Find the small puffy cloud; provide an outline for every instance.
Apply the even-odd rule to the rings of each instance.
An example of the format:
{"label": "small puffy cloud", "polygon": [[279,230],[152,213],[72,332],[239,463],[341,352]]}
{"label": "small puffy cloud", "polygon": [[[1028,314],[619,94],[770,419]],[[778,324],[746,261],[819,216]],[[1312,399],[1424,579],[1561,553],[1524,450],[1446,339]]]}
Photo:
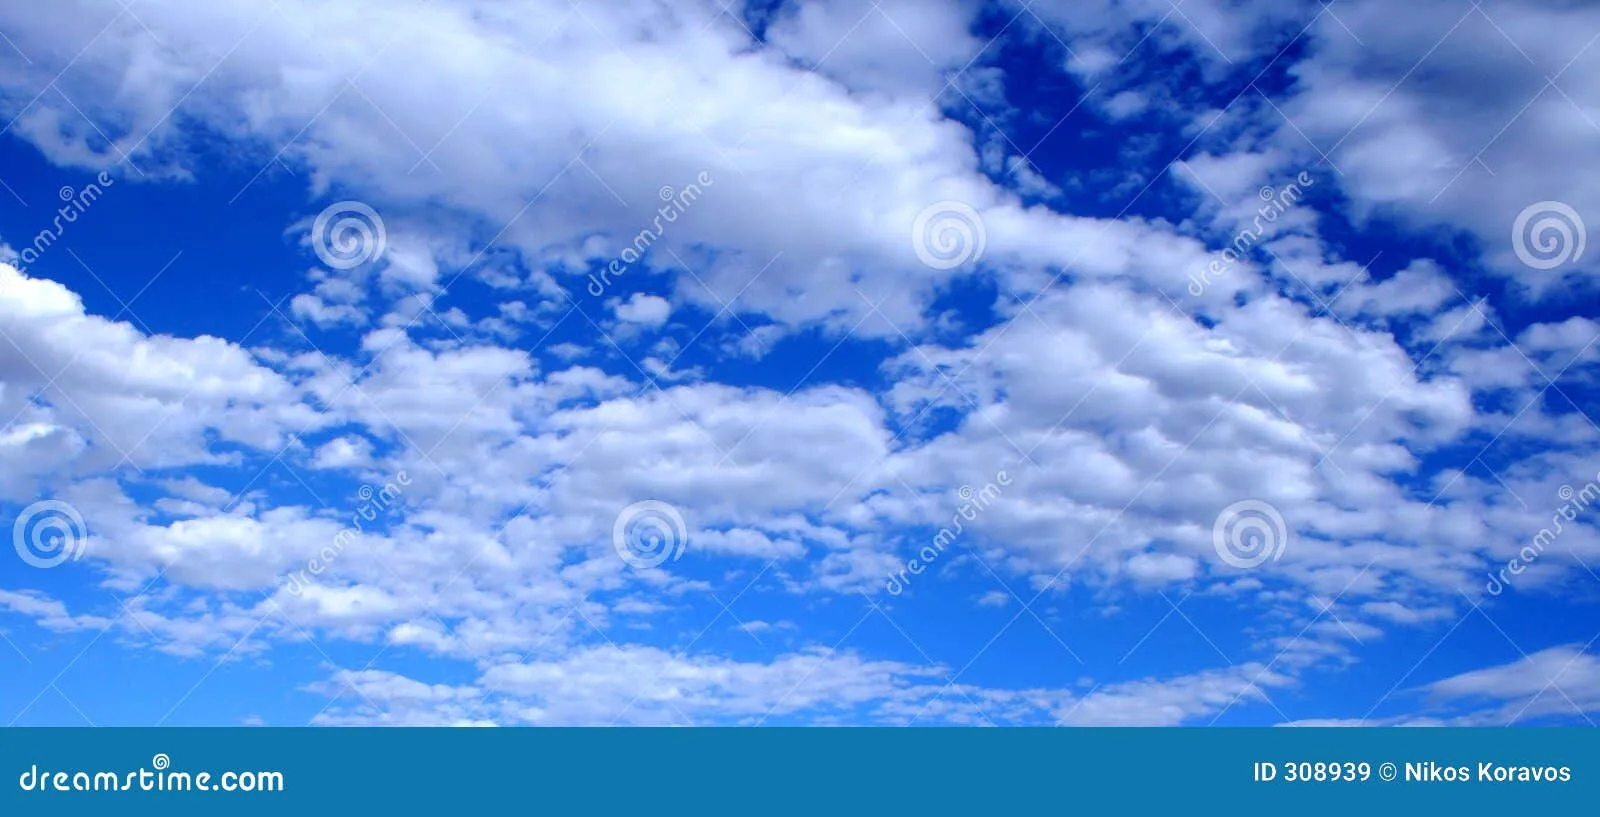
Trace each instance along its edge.
{"label": "small puffy cloud", "polygon": [[669,301],[660,297],[636,292],[626,301],[613,301],[612,308],[618,319],[652,328],[656,328],[665,324],[671,313],[671,305]]}
{"label": "small puffy cloud", "polygon": [[348,435],[344,435],[328,441],[317,448],[312,460],[313,467],[327,469],[357,469],[367,467],[372,463],[372,445],[366,438]]}

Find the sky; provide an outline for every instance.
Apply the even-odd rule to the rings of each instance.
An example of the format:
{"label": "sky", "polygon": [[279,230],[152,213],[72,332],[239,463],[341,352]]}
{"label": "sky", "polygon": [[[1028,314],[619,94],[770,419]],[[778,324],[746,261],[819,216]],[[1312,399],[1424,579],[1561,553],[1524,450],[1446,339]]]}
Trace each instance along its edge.
{"label": "sky", "polygon": [[1600,250],[1585,247],[1600,214],[1600,6],[1575,1],[869,0],[325,0],[63,0],[0,6],[0,514],[14,548],[0,556],[0,719],[12,725],[1185,725],[1593,725],[1600,704]]}

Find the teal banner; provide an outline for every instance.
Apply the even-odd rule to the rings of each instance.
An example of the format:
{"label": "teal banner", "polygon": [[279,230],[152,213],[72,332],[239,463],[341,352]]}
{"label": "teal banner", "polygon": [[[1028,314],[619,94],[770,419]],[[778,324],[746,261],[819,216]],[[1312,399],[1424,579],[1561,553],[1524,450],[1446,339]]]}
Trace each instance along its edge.
{"label": "teal banner", "polygon": [[1600,794],[1600,732],[1590,729],[748,729],[484,729],[10,729],[0,732],[0,815],[183,814],[460,813],[489,808],[541,813],[827,814],[1008,813],[1144,814],[1199,809],[1201,813],[1351,814],[1512,813],[1591,809]]}

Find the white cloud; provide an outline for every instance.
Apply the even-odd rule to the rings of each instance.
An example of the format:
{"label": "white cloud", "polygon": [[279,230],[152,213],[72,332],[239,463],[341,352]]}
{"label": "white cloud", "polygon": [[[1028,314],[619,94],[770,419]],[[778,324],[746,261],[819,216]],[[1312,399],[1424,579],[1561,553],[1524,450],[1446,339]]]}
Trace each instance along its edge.
{"label": "white cloud", "polygon": [[868,660],[856,654],[818,650],[786,654],[766,663],[687,658],[650,648],[600,646],[573,653],[560,660],[492,665],[471,685],[428,684],[386,672],[341,670],[310,688],[334,699],[319,723],[401,724],[486,723],[550,725],[659,725],[788,723],[799,717],[818,723],[837,718],[891,724],[915,722],[961,724],[1176,725],[1214,716],[1228,708],[1267,701],[1266,690],[1290,682],[1256,664],[1172,678],[1097,686],[1082,697],[1066,690],[1038,689],[1010,690],[947,684],[947,669]]}
{"label": "white cloud", "polygon": [[334,438],[320,446],[316,451],[312,461],[313,467],[331,469],[368,467],[371,463],[372,445],[366,438],[346,435]]}
{"label": "white cloud", "polygon": [[[0,349],[0,412],[31,432],[8,431],[0,456],[17,457],[4,471],[47,479],[112,469],[124,464],[143,469],[226,462],[226,456],[212,452],[203,437],[209,432],[228,442],[261,449],[282,447],[291,431],[318,427],[325,420],[300,400],[298,389],[289,379],[257,362],[248,351],[214,336],[191,339],[145,335],[130,324],[87,314],[79,297],[56,282],[24,276],[12,267],[0,264],[0,336],[7,340]],[[22,499],[36,495],[32,485],[19,485],[11,498]],[[42,401],[28,401],[27,394],[40,389]]]}
{"label": "white cloud", "polygon": [[1543,650],[1506,665],[1471,671],[1429,684],[1424,690],[1437,699],[1482,704],[1486,702],[1502,704],[1496,708],[1479,712],[1469,717],[1479,723],[1501,725],[1546,716],[1587,717],[1587,713],[1600,711],[1600,660],[1584,651],[1580,645],[1566,645]]}
{"label": "white cloud", "polygon": [[671,312],[671,303],[664,298],[640,293],[636,293],[626,301],[617,301],[612,304],[612,309],[620,320],[653,328],[658,328],[665,324]]}

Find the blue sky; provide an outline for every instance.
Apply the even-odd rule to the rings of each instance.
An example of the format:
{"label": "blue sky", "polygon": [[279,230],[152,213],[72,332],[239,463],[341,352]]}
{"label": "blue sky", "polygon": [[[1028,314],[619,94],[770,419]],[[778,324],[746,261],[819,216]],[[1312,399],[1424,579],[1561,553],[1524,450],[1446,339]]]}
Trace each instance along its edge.
{"label": "blue sky", "polygon": [[494,3],[216,2],[74,0],[0,13],[0,509],[15,549],[0,561],[0,717],[15,725],[260,724],[1585,725],[1600,711],[1599,286],[1585,223],[1600,220],[1600,196],[1582,177],[1600,156],[1600,10],[1523,2],[1033,2]]}

